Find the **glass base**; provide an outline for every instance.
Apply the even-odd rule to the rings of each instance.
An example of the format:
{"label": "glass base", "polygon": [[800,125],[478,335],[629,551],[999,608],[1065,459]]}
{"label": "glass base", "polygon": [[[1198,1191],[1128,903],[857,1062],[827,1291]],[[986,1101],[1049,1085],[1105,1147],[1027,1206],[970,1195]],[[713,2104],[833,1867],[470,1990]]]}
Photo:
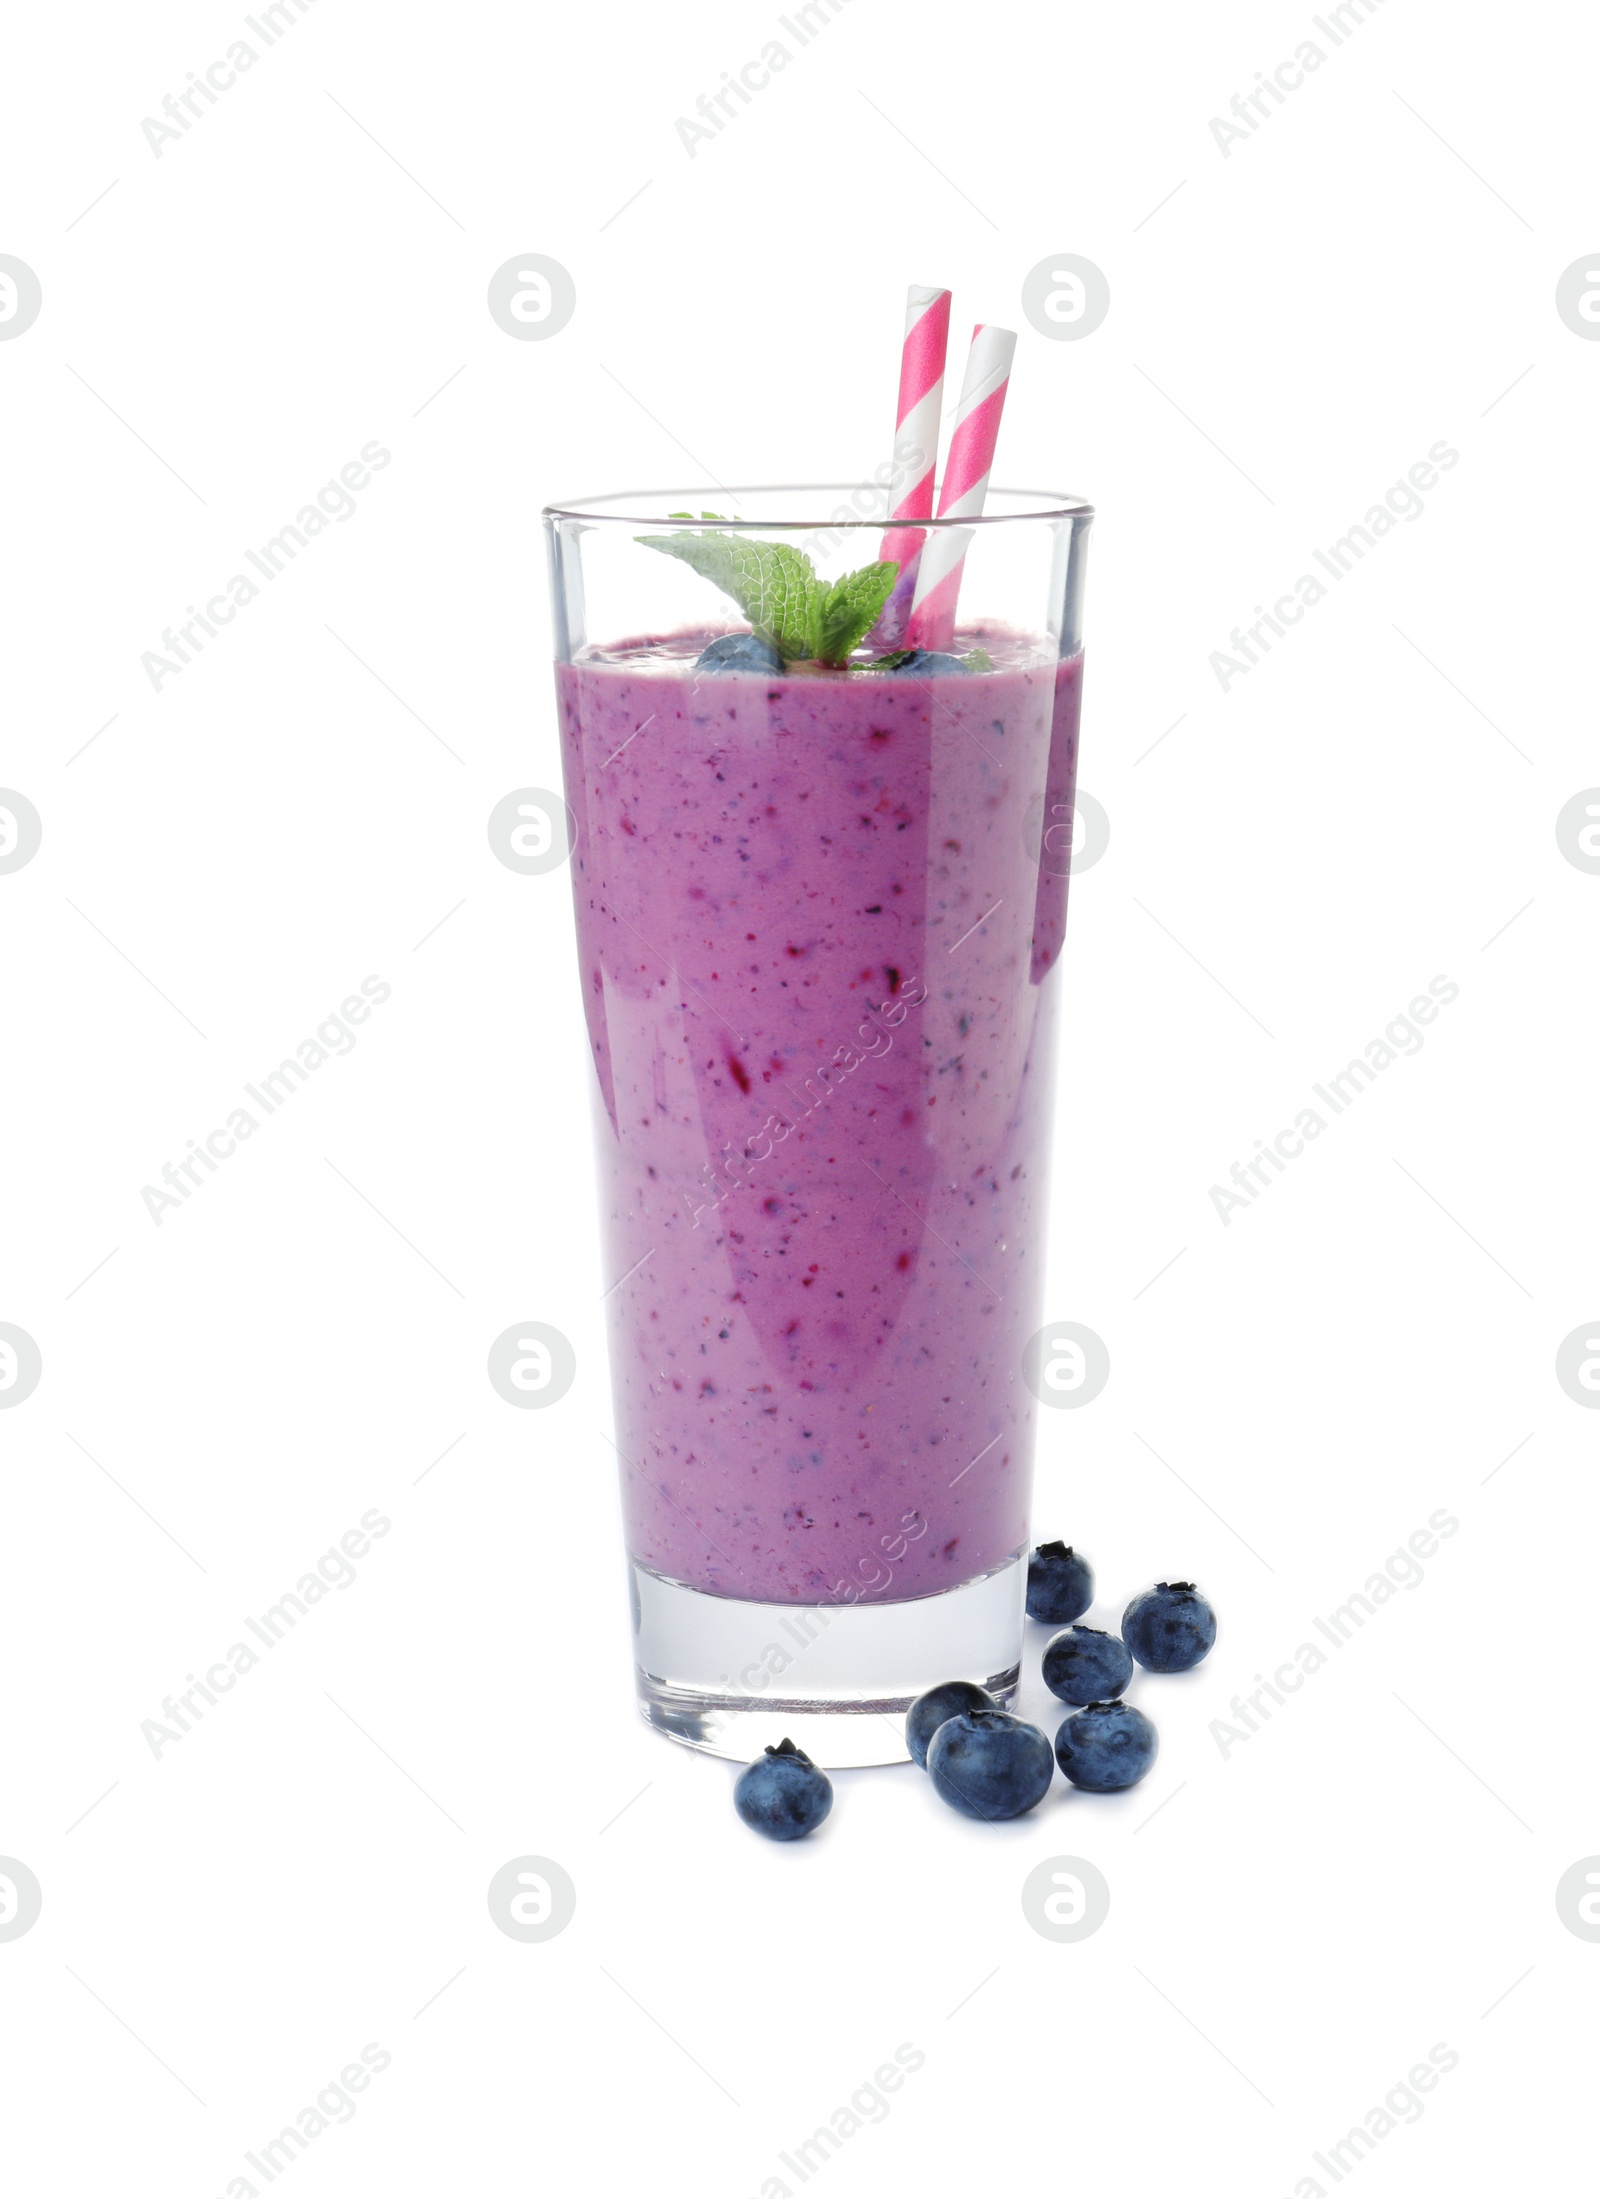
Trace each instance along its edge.
{"label": "glass base", "polygon": [[692,1589],[632,1562],[636,1673],[641,1713],[653,1728],[692,1748],[746,1763],[786,1736],[825,1768],[845,1768],[907,1761],[903,1717],[912,1700],[931,1686],[956,1677],[976,1680],[1006,1706],[1014,1695],[1020,1670],[1026,1567],[1021,1551],[989,1574],[939,1594],[907,1601],[855,1604],[770,1604],[728,1599]]}

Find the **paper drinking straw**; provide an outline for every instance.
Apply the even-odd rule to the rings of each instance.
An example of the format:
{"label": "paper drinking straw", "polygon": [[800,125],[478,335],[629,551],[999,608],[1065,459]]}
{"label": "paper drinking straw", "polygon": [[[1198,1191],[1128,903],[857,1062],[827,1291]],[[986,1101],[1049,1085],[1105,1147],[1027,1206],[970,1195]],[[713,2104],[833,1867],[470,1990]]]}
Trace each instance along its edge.
{"label": "paper drinking straw", "polygon": [[[934,511],[935,476],[951,296],[950,290],[911,285],[908,289],[892,472],[888,491],[890,520],[904,521],[930,518]],[[886,646],[893,646],[902,634],[913,598],[917,558],[925,537],[920,527],[891,526],[884,536],[880,556],[901,566],[896,585],[878,630]]]}
{"label": "paper drinking straw", "polygon": [[[981,323],[974,330],[938,502],[938,517],[954,519],[975,518],[983,511],[1016,341],[1016,332]],[[919,561],[907,638],[911,646],[948,651],[954,639],[956,607],[971,529],[952,527],[933,530]]]}

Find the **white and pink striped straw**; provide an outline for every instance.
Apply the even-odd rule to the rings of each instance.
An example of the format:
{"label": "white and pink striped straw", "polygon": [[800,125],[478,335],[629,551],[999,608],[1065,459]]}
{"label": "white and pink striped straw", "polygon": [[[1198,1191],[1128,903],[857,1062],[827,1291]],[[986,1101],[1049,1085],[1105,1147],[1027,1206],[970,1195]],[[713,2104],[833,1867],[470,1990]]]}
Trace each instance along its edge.
{"label": "white and pink striped straw", "polygon": [[[1015,331],[980,323],[974,331],[938,502],[938,517],[953,519],[977,518],[984,508],[1016,341]],[[954,641],[956,609],[965,557],[973,530],[957,526],[933,530],[919,561],[907,638],[910,646],[947,651]]]}
{"label": "white and pink striped straw", "polygon": [[[935,477],[951,297],[950,290],[913,285],[908,288],[892,471],[888,491],[890,520],[898,522],[925,520],[934,514]],[[879,556],[900,566],[895,587],[877,631],[886,646],[895,646],[903,632],[913,599],[918,558],[925,537],[921,527],[892,524],[884,536]]]}

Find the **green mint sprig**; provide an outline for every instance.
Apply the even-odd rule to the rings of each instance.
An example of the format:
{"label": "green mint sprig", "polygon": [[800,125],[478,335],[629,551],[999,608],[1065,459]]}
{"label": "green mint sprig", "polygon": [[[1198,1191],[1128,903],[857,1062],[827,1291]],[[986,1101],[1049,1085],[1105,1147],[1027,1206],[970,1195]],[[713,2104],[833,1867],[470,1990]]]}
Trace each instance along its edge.
{"label": "green mint sprig", "polygon": [[[879,618],[900,569],[894,561],[877,561],[828,584],[819,578],[809,557],[789,545],[725,534],[683,532],[635,538],[643,545],[683,561],[730,597],[759,636],[770,641],[785,661],[814,660],[833,666],[843,665]],[[716,520],[722,515],[701,513],[703,520]],[[693,518],[691,513],[672,513],[673,518]]]}

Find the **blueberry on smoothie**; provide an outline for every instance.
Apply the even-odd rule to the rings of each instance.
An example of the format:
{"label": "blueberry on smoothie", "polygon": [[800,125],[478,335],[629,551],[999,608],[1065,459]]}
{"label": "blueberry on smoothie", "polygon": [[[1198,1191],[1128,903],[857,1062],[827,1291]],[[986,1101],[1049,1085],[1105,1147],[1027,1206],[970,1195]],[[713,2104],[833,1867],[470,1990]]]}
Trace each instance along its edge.
{"label": "blueberry on smoothie", "polygon": [[919,1766],[926,1768],[930,1744],[938,1728],[950,1718],[963,1711],[996,1708],[992,1695],[975,1683],[963,1679],[940,1684],[922,1694],[911,1705],[906,1718],[906,1739],[912,1758]]}
{"label": "blueberry on smoothie", "polygon": [[786,1842],[804,1837],[824,1821],[832,1807],[833,1791],[830,1781],[805,1753],[786,1738],[741,1772],[734,1791],[735,1810],[746,1825],[767,1838]]}
{"label": "blueberry on smoothie", "polygon": [[926,678],[945,675],[972,676],[974,668],[961,658],[946,652],[915,648],[882,661],[879,668],[893,675]]}
{"label": "blueberry on smoothie", "polygon": [[1058,1627],[1072,1624],[1092,1605],[1095,1579],[1087,1561],[1060,1540],[1038,1545],[1029,1559],[1026,1602],[1027,1616]]}
{"label": "blueberry on smoothie", "polygon": [[1196,1667],[1208,1654],[1216,1639],[1217,1623],[1213,1608],[1192,1582],[1159,1583],[1136,1596],[1128,1605],[1121,1624],[1122,1637],[1137,1662],[1148,1670],[1161,1673],[1178,1673]]}
{"label": "blueberry on smoothie", "polygon": [[770,640],[752,633],[736,633],[720,637],[707,644],[696,660],[696,669],[714,672],[746,672],[769,676],[782,674],[784,666],[780,653]]}
{"label": "blueberry on smoothie", "polygon": [[1138,1708],[1121,1701],[1092,1703],[1066,1719],[1056,1733],[1055,1756],[1068,1780],[1081,1789],[1096,1792],[1116,1792],[1132,1786],[1145,1776],[1155,1760],[1158,1746],[1156,1728]]}
{"label": "blueberry on smoothie", "polygon": [[939,1726],[928,1749],[927,1768],[939,1797],[963,1814],[989,1823],[1013,1819],[1033,1808],[1049,1789],[1055,1766],[1049,1741],[1039,1729],[998,1710],[977,1709],[958,1713]]}
{"label": "blueberry on smoothie", "polygon": [[1097,1629],[1071,1626],[1051,1638],[1043,1653],[1040,1672],[1046,1686],[1060,1700],[1079,1706],[1121,1697],[1133,1674],[1133,1659],[1123,1640]]}

